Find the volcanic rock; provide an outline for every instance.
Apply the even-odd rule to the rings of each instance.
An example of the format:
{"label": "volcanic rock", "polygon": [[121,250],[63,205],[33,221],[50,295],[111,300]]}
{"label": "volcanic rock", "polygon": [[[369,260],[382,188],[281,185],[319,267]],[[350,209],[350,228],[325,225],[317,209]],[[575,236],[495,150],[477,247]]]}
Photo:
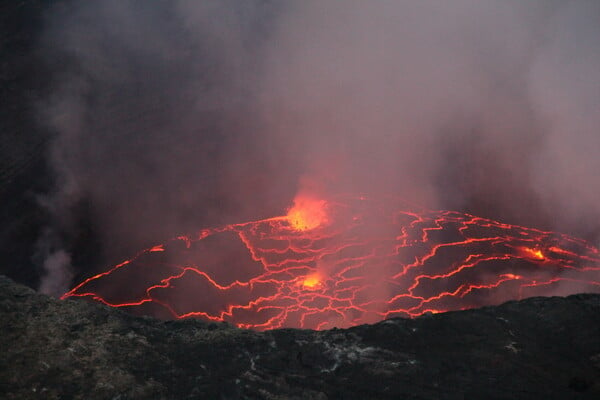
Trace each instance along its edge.
{"label": "volcanic rock", "polygon": [[536,298],[509,302],[499,306],[429,315],[414,319],[393,319],[343,330],[316,331],[281,329],[261,333],[197,320],[162,321],[146,317],[135,317],[113,308],[79,300],[61,301],[35,292],[0,276],[0,397],[4,399],[304,399],[519,399],[600,399],[600,294],[583,294],[566,297]]}

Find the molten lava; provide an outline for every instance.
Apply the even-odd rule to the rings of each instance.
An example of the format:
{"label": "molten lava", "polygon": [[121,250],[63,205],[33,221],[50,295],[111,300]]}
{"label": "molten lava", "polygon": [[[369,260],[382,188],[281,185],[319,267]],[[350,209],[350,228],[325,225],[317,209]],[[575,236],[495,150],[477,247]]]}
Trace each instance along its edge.
{"label": "molten lava", "polygon": [[327,203],[325,201],[307,197],[300,197],[295,200],[294,205],[289,211],[287,215],[288,220],[293,229],[300,231],[305,231],[314,229],[326,223],[327,221],[326,207]]}
{"label": "molten lava", "polygon": [[285,327],[324,329],[370,323],[397,316],[413,317],[428,312],[441,312],[495,304],[509,300],[538,295],[566,295],[579,292],[600,292],[600,251],[583,240],[561,234],[507,224],[462,213],[393,207],[364,198],[325,201],[302,196],[284,216],[202,230],[194,235],[179,237],[141,252],[136,256],[84,281],[62,297],[86,297],[114,307],[123,307],[135,313],[168,318],[199,318],[209,321],[226,321],[241,327],[261,330]]}
{"label": "molten lava", "polygon": [[302,284],[303,288],[311,289],[315,289],[319,287],[321,282],[321,278],[319,274],[318,273],[314,273],[305,277],[302,281]]}
{"label": "molten lava", "polygon": [[528,256],[534,259],[540,260],[544,260],[544,256],[541,250],[538,249],[525,247],[525,248],[521,249],[523,250],[524,256]]}

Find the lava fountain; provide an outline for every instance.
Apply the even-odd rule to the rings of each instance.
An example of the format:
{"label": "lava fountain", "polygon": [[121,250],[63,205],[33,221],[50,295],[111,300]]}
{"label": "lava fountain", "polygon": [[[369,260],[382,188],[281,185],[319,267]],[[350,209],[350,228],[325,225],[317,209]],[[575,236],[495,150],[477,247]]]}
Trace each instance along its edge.
{"label": "lava fountain", "polygon": [[193,235],[180,236],[141,252],[134,257],[80,283],[61,298],[86,297],[113,307],[125,308],[135,313],[166,318],[199,318],[209,321],[226,321],[239,327],[263,330],[285,327],[317,329],[342,328],[398,316],[413,317],[426,313],[465,309],[538,295],[566,295],[581,292],[600,292],[600,254],[597,248],[583,240],[562,234],[507,224],[458,212],[425,210],[407,206],[395,207],[363,197],[328,200],[300,196],[286,215],[203,230]]}

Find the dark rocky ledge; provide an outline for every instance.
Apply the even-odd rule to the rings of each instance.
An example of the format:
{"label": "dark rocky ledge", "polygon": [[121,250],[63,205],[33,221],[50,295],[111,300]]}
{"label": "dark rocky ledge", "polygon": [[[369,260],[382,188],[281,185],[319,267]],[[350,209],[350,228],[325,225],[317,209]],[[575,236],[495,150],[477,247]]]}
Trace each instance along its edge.
{"label": "dark rocky ledge", "polygon": [[192,320],[167,322],[131,316],[118,310],[82,301],[60,301],[40,294],[0,276],[0,398],[7,399],[383,399],[600,399],[600,295],[584,294],[561,298],[536,298],[473,310],[426,316],[412,320],[395,319],[368,326],[320,332],[287,329],[260,333]]}

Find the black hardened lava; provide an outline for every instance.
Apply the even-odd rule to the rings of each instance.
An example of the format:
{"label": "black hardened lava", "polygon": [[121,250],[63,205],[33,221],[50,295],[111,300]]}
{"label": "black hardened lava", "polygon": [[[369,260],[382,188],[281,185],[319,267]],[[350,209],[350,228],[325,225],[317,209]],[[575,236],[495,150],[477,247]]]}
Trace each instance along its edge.
{"label": "black hardened lava", "polygon": [[391,319],[376,324],[323,331],[285,329],[259,332],[238,329],[222,323],[208,323],[192,320],[162,322],[154,319],[134,317],[119,310],[79,300],[60,301],[36,293],[5,278],[0,278],[0,319],[2,323],[0,342],[0,391],[3,399],[286,399],[484,399],[597,399],[600,395],[600,294],[590,294],[512,301],[499,306],[424,316],[414,319]]}

